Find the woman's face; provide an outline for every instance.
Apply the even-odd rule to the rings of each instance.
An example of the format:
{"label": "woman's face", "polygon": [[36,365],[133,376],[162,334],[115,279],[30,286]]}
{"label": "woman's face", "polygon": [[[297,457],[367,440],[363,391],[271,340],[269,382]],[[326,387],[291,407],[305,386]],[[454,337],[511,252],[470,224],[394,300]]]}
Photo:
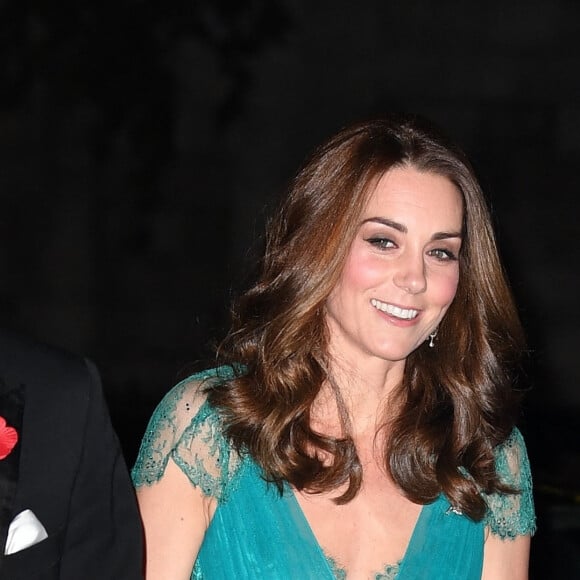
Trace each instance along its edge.
{"label": "woman's face", "polygon": [[326,318],[330,333],[330,352],[335,356],[359,367],[370,359],[392,362],[404,361],[409,354],[421,345],[438,326],[455,296],[458,283],[463,209],[461,194],[448,178],[433,173],[421,172],[411,167],[396,167],[381,177],[362,214],[358,231],[352,244],[339,281],[327,300]]}

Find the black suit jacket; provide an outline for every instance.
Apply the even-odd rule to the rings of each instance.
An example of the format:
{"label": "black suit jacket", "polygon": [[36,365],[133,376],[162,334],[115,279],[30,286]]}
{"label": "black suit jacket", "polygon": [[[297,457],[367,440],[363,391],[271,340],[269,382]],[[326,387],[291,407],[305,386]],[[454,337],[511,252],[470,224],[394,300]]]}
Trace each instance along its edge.
{"label": "black suit jacket", "polygon": [[[135,498],[118,440],[113,430],[96,369],[90,362],[61,351],[40,345],[34,345],[0,332],[0,415],[18,431],[19,440],[12,453],[0,462],[0,580],[118,580],[142,578],[142,531]],[[24,509],[31,509],[46,529],[48,538],[31,547],[4,557],[4,548],[10,521]]]}

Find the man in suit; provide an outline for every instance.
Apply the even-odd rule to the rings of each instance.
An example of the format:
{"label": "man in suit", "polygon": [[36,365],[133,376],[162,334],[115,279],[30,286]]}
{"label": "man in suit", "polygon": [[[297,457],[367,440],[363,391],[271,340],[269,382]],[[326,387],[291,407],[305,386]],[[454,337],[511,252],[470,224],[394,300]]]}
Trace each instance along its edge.
{"label": "man in suit", "polygon": [[142,578],[142,530],[133,491],[117,437],[112,427],[96,369],[91,362],[47,346],[32,344],[0,331],[0,458],[0,525],[0,580],[129,580]]}

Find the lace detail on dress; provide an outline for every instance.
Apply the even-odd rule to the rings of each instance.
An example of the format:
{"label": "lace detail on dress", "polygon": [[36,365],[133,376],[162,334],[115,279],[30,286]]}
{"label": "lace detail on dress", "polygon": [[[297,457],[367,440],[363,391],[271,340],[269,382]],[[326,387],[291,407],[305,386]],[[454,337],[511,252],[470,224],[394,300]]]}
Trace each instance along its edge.
{"label": "lace detail on dress", "polygon": [[336,561],[336,560],[324,553],[326,559],[335,579],[338,580],[346,580],[347,576],[345,569],[340,567]]}
{"label": "lace detail on dress", "polygon": [[518,429],[514,428],[509,437],[496,450],[496,469],[503,482],[520,491],[515,494],[483,494],[489,508],[484,520],[485,525],[489,527],[491,533],[498,536],[502,539],[508,538],[513,539],[519,535],[535,534],[536,528],[536,520],[532,492],[532,480],[529,462],[523,437]]}
{"label": "lace detail on dress", "polygon": [[231,377],[231,369],[220,368],[207,371],[194,375],[176,385],[161,401],[154,412],[147,428],[131,475],[135,486],[152,485],[162,478],[170,456],[194,485],[206,495],[222,501],[229,490],[235,473],[240,464],[240,458],[236,453],[231,451],[227,441],[223,434],[223,424],[218,414],[207,402],[203,389],[209,380],[217,380]]}
{"label": "lace detail on dress", "polygon": [[381,573],[377,573],[374,580],[394,580],[398,574],[400,565],[396,564],[394,565],[387,565]]}
{"label": "lace detail on dress", "polygon": [[[395,580],[400,568],[400,563],[393,565],[386,565],[382,572],[375,573],[374,580]],[[335,559],[325,554],[326,559],[336,580],[348,580],[347,571],[343,568],[339,566]]]}

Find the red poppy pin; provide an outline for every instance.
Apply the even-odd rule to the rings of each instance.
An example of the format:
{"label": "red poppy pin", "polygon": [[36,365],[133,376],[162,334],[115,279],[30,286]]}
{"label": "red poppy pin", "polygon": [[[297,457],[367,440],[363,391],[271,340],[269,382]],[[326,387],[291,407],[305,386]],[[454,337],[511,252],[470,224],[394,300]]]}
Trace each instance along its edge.
{"label": "red poppy pin", "polygon": [[6,421],[1,415],[0,418],[0,460],[5,459],[11,452],[15,446],[18,441],[18,434],[15,428],[7,426]]}

